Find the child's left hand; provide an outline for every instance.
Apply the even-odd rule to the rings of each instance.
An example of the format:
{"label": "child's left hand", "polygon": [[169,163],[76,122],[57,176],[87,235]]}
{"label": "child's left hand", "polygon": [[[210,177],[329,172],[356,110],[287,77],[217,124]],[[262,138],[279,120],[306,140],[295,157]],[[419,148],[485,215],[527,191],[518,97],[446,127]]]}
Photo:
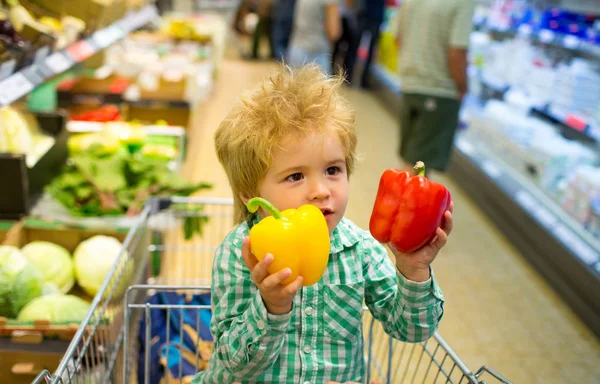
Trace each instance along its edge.
{"label": "child's left hand", "polygon": [[418,250],[409,254],[402,253],[393,248],[391,243],[388,245],[396,257],[396,264],[399,271],[408,279],[417,282],[426,281],[430,276],[429,266],[435,259],[440,250],[446,245],[448,237],[452,231],[453,225],[453,219],[452,215],[454,204],[451,203],[449,210],[445,212],[443,221],[442,228],[437,228],[436,232],[436,236],[429,244]]}

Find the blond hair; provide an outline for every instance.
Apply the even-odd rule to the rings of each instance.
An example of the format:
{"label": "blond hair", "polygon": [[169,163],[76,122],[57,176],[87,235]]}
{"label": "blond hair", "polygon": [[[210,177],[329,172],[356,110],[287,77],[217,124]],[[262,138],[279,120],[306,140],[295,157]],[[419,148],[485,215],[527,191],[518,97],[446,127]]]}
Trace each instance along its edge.
{"label": "blond hair", "polygon": [[338,93],[343,81],[341,77],[329,77],[321,72],[318,66],[310,64],[294,71],[283,65],[279,66],[278,70],[266,79],[253,91],[241,97],[241,103],[235,107],[223,121],[215,134],[215,145],[218,158],[224,168],[233,192],[235,207],[235,218],[237,223],[244,221],[249,213],[242,199],[257,196],[260,182],[271,165],[273,151],[289,134],[301,136],[317,131],[332,129],[338,134],[345,150],[345,159],[348,175],[352,174],[356,161],[356,148],[355,115],[347,100]]}

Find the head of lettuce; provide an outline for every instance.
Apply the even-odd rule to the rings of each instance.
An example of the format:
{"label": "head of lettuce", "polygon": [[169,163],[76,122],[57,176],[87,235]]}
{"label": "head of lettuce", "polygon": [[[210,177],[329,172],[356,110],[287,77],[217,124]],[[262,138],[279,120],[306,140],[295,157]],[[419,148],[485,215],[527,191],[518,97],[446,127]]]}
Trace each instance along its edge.
{"label": "head of lettuce", "polygon": [[16,247],[8,246],[0,246],[0,316],[10,318],[15,318],[23,307],[32,300],[38,297],[42,296],[43,291],[44,279],[42,274]]}

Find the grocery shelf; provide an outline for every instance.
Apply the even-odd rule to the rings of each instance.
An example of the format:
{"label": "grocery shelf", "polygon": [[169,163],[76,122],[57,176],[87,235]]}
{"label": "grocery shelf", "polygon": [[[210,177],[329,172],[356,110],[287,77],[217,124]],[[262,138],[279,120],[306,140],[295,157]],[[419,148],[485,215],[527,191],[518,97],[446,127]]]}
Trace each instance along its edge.
{"label": "grocery shelf", "polygon": [[573,35],[558,33],[551,30],[545,29],[534,31],[530,25],[522,25],[517,28],[511,28],[503,29],[486,26],[482,22],[475,25],[475,30],[494,34],[498,36],[514,38],[516,36],[526,38],[534,42],[540,43],[572,51],[581,55],[600,59],[600,45],[593,44]]}
{"label": "grocery shelf", "polygon": [[371,64],[370,79],[375,85],[374,89],[379,98],[391,112],[395,114],[398,109],[399,104],[402,92],[400,80],[399,76],[393,73],[386,68],[377,63]]}
{"label": "grocery shelf", "polygon": [[594,237],[528,178],[507,165],[480,145],[469,142],[466,138],[459,136],[456,141],[454,158],[449,173],[516,246],[530,263],[539,271],[591,329],[600,336],[600,240]]}
{"label": "grocery shelf", "polygon": [[24,96],[40,85],[57,75],[61,74],[95,54],[106,48],[158,17],[158,11],[154,5],[148,5],[135,12],[131,12],[122,19],[104,28],[93,33],[90,37],[78,41],[63,50],[53,53],[41,60],[19,71],[0,81],[0,106],[8,105]]}
{"label": "grocery shelf", "polygon": [[[533,108],[534,114],[546,120],[556,124],[561,130],[566,137],[573,139],[600,143],[600,128],[589,123],[575,114],[568,111],[561,111],[548,105],[541,107]],[[510,86],[479,75],[479,80],[482,85],[492,91],[495,98],[501,99]]]}

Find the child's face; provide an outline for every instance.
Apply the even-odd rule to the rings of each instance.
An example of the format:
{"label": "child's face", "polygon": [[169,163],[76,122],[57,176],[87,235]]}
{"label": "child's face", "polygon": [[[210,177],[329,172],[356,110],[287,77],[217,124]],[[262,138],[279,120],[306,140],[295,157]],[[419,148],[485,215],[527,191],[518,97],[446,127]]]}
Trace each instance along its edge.
{"label": "child's face", "polygon": [[291,136],[287,137],[275,151],[273,155],[273,162],[259,186],[259,195],[274,204],[280,211],[291,208],[297,208],[305,204],[312,204],[324,211],[330,234],[331,234],[343,216],[346,208],[348,196],[348,176],[346,168],[344,147],[338,135],[334,132],[312,133],[300,139]]}

